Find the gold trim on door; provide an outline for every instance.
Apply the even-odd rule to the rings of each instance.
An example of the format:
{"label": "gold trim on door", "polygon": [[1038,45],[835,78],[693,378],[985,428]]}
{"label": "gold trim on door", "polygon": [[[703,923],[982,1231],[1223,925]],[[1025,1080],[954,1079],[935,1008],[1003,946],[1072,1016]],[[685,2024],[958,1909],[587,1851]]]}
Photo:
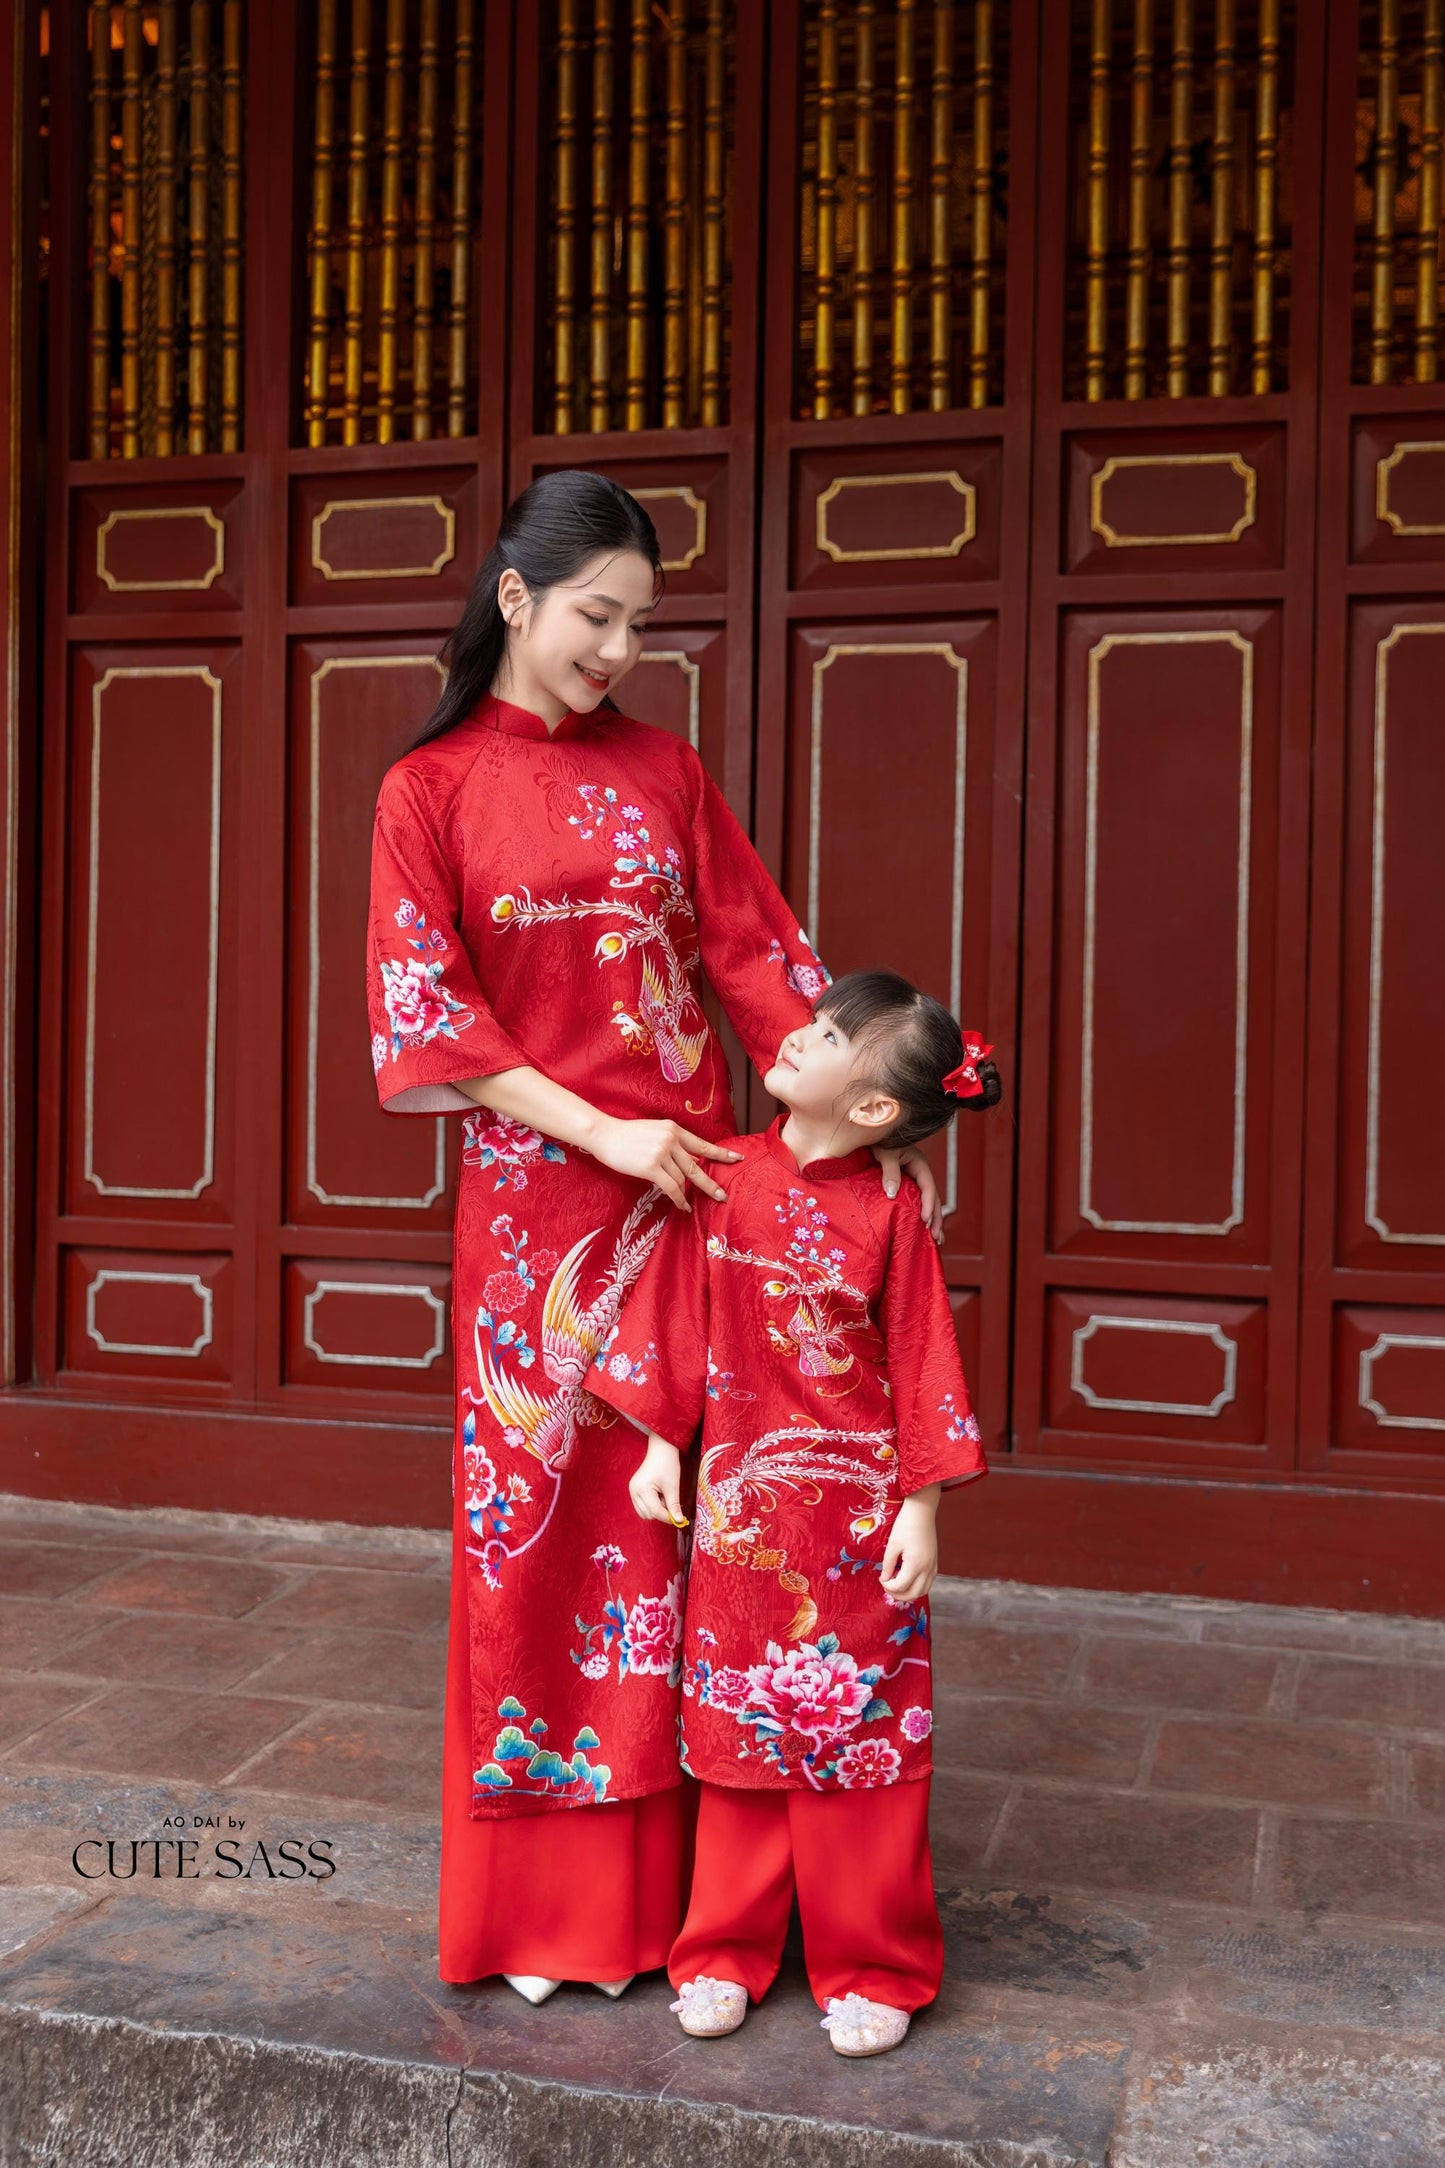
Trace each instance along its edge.
{"label": "gold trim on door", "polygon": [[[961,1006],[966,793],[968,662],[949,642],[887,642],[831,643],[812,668],[808,838],[807,938],[820,953],[819,904],[821,865],[824,679],[834,662],[844,657],[930,655],[942,657],[955,672],[955,758],[951,866],[949,1007],[956,1016]],[[957,1208],[957,1124],[947,1127],[944,1217],[950,1216]]]}
{"label": "gold trim on door", "polygon": [[[1167,547],[1197,545],[1225,545],[1237,543],[1256,519],[1258,475],[1255,467],[1238,452],[1221,453],[1111,455],[1090,479],[1090,529],[1110,547]],[[1115,473],[1128,469],[1189,467],[1224,466],[1239,475],[1245,484],[1244,507],[1230,530],[1150,533],[1121,533],[1103,517],[1103,488]]]}
{"label": "gold trim on door", "polygon": [[1390,506],[1390,476],[1406,454],[1445,454],[1445,438],[1433,440],[1404,440],[1397,442],[1389,453],[1378,460],[1376,466],[1376,520],[1388,526],[1396,536],[1425,537],[1445,535],[1445,521],[1430,523],[1411,523],[1402,519]]}
{"label": "gold trim on door", "polygon": [[[954,469],[881,474],[836,476],[815,500],[815,536],[817,548],[836,562],[866,562],[956,557],[976,535],[976,490]],[[848,488],[912,485],[945,483],[964,498],[963,525],[948,544],[846,551],[828,535],[828,507]]]}
{"label": "gold trim on door", "polygon": [[[1081,1076],[1079,1214],[1091,1226],[1106,1231],[1225,1235],[1243,1221],[1245,1204],[1245,1130],[1247,1079],[1247,1038],[1254,651],[1251,643],[1233,629],[1120,633],[1105,635],[1088,652],[1083,968],[1082,972]],[[1239,823],[1237,866],[1236,1011],[1233,1089],[1234,1125],[1230,1212],[1215,1223],[1149,1222],[1105,1219],[1093,1205],[1094,1015],[1099,734],[1101,719],[1101,668],[1110,650],[1120,646],[1207,645],[1224,643],[1241,653]]]}
{"label": "gold trim on door", "polygon": [[[97,578],[112,592],[165,592],[208,589],[224,572],[225,554],[225,530],[222,522],[209,505],[181,505],[161,507],[130,507],[113,509],[96,530],[95,566]],[[214,561],[203,577],[144,580],[121,580],[106,565],[106,541],[112,531],[125,522],[171,520],[199,517],[213,531]]]}
{"label": "gold trim on door", "polygon": [[664,571],[687,570],[705,554],[707,545],[707,506],[687,484],[634,488],[629,492],[636,500],[644,504],[665,499],[678,499],[694,516],[695,531],[693,544],[681,559],[661,559]]}
{"label": "gold trim on door", "polygon": [[[1178,1415],[1217,1419],[1221,1412],[1236,1396],[1238,1346],[1216,1321],[1189,1320],[1091,1313],[1085,1324],[1076,1328],[1072,1334],[1070,1390],[1089,1407],[1107,1410]],[[1225,1356],[1221,1386],[1211,1403],[1173,1403],[1097,1395],[1083,1377],[1084,1347],[1103,1329],[1165,1333],[1209,1339]]]}
{"label": "gold trim on door", "polygon": [[[455,557],[456,522],[454,509],[436,494],[357,499],[328,500],[312,517],[311,564],[329,582],[438,576]],[[322,553],[322,531],[329,519],[340,513],[398,509],[424,508],[436,510],[444,526],[443,546],[430,563],[347,569],[334,568]]]}

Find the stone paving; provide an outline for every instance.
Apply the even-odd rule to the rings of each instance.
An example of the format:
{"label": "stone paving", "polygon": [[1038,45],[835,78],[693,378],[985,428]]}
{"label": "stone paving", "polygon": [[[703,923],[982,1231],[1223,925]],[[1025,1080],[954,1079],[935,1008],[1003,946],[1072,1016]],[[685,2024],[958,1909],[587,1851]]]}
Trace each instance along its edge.
{"label": "stone paving", "polygon": [[[0,1500],[0,2163],[88,2168],[502,2168],[507,2164],[712,2162],[1052,2168],[1435,2168],[1445,2159],[1445,1624],[949,1581],[936,1591],[935,1863],[950,1955],[945,1991],[894,2055],[852,2065],[832,2056],[796,1964],[736,2038],[710,2045],[680,2038],[658,1975],[614,2003],[578,1988],[533,2011],[498,1983],[452,1988],[436,1980],[433,1920],[448,1564],[445,1535]],[[197,1878],[83,1879],[71,1863],[81,1839],[158,1837],[167,1815],[222,1817],[196,1837]],[[338,1871],[328,1880],[218,1876],[212,1846],[224,1837],[240,1864],[326,1840]]]}

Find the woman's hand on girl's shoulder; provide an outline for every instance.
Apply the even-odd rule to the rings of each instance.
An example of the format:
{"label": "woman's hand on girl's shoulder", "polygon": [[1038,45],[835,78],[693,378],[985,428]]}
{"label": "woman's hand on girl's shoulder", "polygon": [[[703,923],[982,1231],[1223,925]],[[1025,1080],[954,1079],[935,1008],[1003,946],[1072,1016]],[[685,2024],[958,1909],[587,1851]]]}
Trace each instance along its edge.
{"label": "woman's hand on girl's shoulder", "polygon": [[929,1159],[915,1144],[900,1151],[886,1146],[873,1147],[882,1171],[885,1191],[890,1198],[898,1195],[902,1176],[906,1175],[916,1183],[919,1191],[919,1210],[934,1241],[941,1244],[943,1235],[942,1198]]}
{"label": "woman's hand on girl's shoulder", "polygon": [[737,1161],[744,1155],[702,1138],[671,1119],[624,1119],[604,1116],[585,1146],[601,1163],[623,1174],[654,1184],[685,1212],[692,1209],[686,1186],[690,1180],[711,1198],[722,1199],[726,1192],[706,1173],[702,1160]]}

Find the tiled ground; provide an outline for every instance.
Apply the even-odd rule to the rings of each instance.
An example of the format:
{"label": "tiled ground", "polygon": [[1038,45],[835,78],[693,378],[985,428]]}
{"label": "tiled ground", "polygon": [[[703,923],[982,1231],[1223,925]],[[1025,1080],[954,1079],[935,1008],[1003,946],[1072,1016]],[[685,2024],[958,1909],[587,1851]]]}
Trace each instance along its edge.
{"label": "tiled ground", "polygon": [[[948,1582],[936,1592],[935,1860],[951,1950],[947,1990],[905,2048],[851,2092],[825,2055],[791,2105],[806,2116],[950,2141],[960,2162],[986,2141],[1042,2147],[1019,2161],[1110,2162],[1110,2168],[1417,2168],[1445,2157],[1445,1624]],[[384,2052],[419,2066],[520,2071],[605,2088],[634,2051],[671,2109],[683,2098],[783,2115],[806,2006],[796,1982],[728,2045],[692,2052],[679,2088],[663,1989],[648,1984],[613,2006],[563,1997],[532,2014],[503,1988],[447,1989],[436,1981],[432,1928],[448,1563],[444,1536],[0,1503],[0,2008],[189,2024],[199,2008],[221,2035]],[[329,1883],[81,1882],[70,1864],[79,1837],[155,1835],[166,1811],[244,1815],[249,1835],[331,1837],[340,1872]],[[230,1937],[220,1979],[205,1974],[207,1924]],[[776,2055],[776,2101],[758,2074]],[[665,2153],[655,2130],[638,2159]],[[371,1981],[361,2006],[344,1984]]]}

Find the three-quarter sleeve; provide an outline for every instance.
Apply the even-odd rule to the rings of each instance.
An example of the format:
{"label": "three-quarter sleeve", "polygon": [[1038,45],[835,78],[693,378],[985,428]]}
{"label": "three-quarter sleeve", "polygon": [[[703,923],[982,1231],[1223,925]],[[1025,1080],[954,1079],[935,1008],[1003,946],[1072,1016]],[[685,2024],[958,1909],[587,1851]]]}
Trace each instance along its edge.
{"label": "three-quarter sleeve", "polygon": [[663,1230],[623,1306],[617,1324],[585,1378],[585,1387],[637,1425],[686,1451],[699,1426],[705,1406],[709,1333],[705,1205],[699,1202],[690,1214],[670,1205]]}
{"label": "three-quarter sleeve", "polygon": [[900,1490],[905,1496],[938,1482],[948,1489],[986,1472],[986,1462],[961,1361],[941,1261],[922,1218],[906,1199],[895,1200],[881,1314],[898,1443]]}
{"label": "three-quarter sleeve", "polygon": [[474,1109],[476,1104],[455,1082],[529,1064],[529,1057],[498,1023],[478,985],[470,958],[458,932],[460,877],[425,799],[405,773],[391,770],[383,780],[376,810],[371,868],[368,987],[373,1062],[381,1105],[389,1112],[432,1115]]}
{"label": "three-quarter sleeve", "polygon": [[772,1066],[783,1036],[809,1020],[814,1000],[831,978],[716,783],[694,755],[697,795],[693,817],[694,892],[702,965],[749,1057],[761,1075]]}

